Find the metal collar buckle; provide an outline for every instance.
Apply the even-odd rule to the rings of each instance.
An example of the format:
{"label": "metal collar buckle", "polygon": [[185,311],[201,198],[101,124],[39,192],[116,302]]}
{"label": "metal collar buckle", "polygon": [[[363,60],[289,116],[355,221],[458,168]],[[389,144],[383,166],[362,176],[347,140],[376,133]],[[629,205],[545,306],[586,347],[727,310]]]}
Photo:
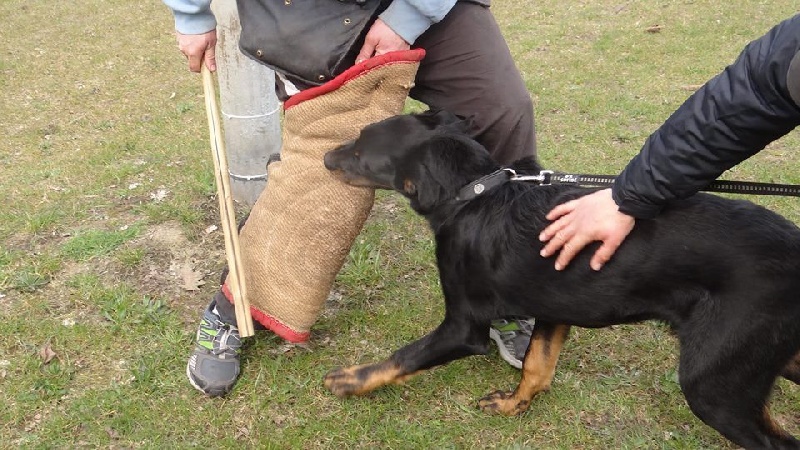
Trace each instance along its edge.
{"label": "metal collar buckle", "polygon": [[551,185],[552,176],[554,172],[550,170],[541,170],[538,175],[519,175],[512,169],[503,169],[511,173],[510,181],[522,181],[535,182],[541,185]]}

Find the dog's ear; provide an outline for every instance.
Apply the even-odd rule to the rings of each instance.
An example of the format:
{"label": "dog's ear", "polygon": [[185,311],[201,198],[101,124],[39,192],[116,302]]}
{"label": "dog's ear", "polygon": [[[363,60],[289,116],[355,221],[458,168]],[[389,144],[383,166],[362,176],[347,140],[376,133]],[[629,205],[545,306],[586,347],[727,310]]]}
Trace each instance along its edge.
{"label": "dog's ear", "polygon": [[449,111],[441,109],[431,109],[415,116],[427,127],[432,130],[442,129],[454,132],[465,133],[469,130],[472,124],[471,120],[457,115]]}
{"label": "dog's ear", "polygon": [[443,134],[434,136],[418,145],[407,160],[404,169],[398,175],[402,177],[403,192],[411,199],[411,207],[424,216],[438,206],[454,199],[459,189],[468,182],[474,171],[472,165],[469,161],[475,153],[465,147],[474,141],[462,135]]}
{"label": "dog's ear", "polygon": [[411,207],[421,214],[425,215],[431,212],[438,206],[451,199],[455,195],[448,192],[444,185],[436,178],[440,171],[427,165],[421,167],[420,176],[416,182],[411,184],[415,193],[411,198]]}

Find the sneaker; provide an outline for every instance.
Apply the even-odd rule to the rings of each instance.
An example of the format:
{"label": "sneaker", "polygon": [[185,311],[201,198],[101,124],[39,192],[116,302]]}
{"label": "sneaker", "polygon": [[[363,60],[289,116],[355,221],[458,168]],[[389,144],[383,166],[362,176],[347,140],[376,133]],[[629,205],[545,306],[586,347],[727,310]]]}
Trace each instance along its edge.
{"label": "sneaker", "polygon": [[524,358],[531,339],[533,329],[535,323],[535,319],[531,318],[526,320],[520,319],[514,320],[498,319],[492,321],[490,329],[490,337],[496,342],[501,357],[512,366],[518,369],[522,368]]}
{"label": "sneaker", "polygon": [[186,372],[190,382],[196,389],[212,397],[225,395],[232,389],[240,373],[240,355],[241,341],[237,326],[224,321],[217,309],[218,292],[204,312],[197,333],[195,348],[188,361]]}

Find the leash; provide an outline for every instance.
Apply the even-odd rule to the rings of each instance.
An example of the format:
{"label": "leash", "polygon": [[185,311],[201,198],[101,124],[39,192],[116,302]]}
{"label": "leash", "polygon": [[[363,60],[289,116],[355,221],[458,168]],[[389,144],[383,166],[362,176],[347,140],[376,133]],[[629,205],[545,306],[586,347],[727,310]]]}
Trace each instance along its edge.
{"label": "leash", "polygon": [[[508,168],[502,168],[469,184],[460,189],[456,197],[456,201],[470,200],[487,191],[511,181],[531,182],[541,186],[557,184],[563,184],[581,187],[607,187],[612,185],[616,177],[607,175],[593,175],[558,173],[548,170],[541,170],[538,175],[518,175],[515,170]],[[795,185],[723,180],[716,180],[700,190],[703,191],[755,195],[800,196],[800,185]]]}

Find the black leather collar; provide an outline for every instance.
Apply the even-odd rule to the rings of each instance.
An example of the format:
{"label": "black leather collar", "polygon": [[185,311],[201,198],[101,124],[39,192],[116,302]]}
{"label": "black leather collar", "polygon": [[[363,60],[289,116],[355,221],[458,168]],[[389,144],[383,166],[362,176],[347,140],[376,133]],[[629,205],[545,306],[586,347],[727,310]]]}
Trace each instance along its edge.
{"label": "black leather collar", "polygon": [[494,172],[468,184],[460,189],[454,201],[467,201],[475,198],[485,192],[507,183],[516,173],[510,169],[500,169]]}

